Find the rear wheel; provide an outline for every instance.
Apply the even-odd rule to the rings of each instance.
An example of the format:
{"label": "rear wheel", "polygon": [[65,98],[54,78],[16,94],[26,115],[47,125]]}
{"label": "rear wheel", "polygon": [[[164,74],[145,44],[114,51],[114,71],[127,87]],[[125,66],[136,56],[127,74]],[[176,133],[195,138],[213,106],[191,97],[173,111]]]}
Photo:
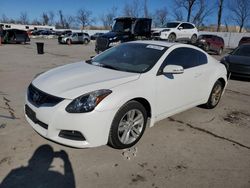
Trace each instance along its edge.
{"label": "rear wheel", "polygon": [[89,40],[88,39],[84,39],[83,44],[87,45],[89,42]]}
{"label": "rear wheel", "polygon": [[171,42],[175,42],[176,40],[176,35],[173,33],[171,33],[168,37],[168,41]]}
{"label": "rear wheel", "polygon": [[204,104],[204,107],[208,109],[211,109],[216,107],[220,100],[223,90],[223,85],[221,81],[217,80],[215,83],[211,92],[208,100],[206,104]]}
{"label": "rear wheel", "polygon": [[131,147],[137,143],[143,135],[146,125],[147,118],[147,114],[145,109],[142,104],[136,101],[131,101],[127,103],[122,107],[120,109],[115,116],[111,126],[108,144],[112,147],[118,149],[122,149]]}
{"label": "rear wheel", "polygon": [[191,44],[195,44],[197,40],[197,35],[193,34],[195,35],[192,35],[191,40]]}

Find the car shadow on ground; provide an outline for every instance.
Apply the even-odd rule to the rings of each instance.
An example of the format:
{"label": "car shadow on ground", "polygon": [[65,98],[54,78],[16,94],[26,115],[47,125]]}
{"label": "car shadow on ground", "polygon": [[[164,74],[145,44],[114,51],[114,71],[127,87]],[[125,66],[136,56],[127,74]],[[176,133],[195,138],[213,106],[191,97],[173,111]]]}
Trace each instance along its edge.
{"label": "car shadow on ground", "polygon": [[[54,188],[58,187],[63,188],[75,188],[75,182],[73,170],[66,151],[54,152],[52,147],[49,145],[43,145],[36,149],[33,155],[28,162],[28,166],[17,168],[12,170],[4,179],[0,185],[1,188],[37,188],[39,187]],[[64,174],[53,170],[50,170],[51,164],[54,158],[59,158],[63,160],[64,164]]]}

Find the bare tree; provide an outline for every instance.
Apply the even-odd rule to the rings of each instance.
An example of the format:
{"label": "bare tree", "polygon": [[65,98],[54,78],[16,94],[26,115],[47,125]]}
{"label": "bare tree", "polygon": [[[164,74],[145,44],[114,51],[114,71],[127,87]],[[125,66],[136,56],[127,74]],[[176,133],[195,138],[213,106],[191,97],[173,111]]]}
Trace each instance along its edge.
{"label": "bare tree", "polygon": [[6,23],[10,22],[9,21],[8,17],[4,14],[2,14],[1,18],[1,22]]}
{"label": "bare tree", "polygon": [[139,17],[139,16],[141,12],[141,5],[140,0],[133,0],[132,4],[130,4],[126,3],[123,9],[123,12],[124,16],[133,17]]}
{"label": "bare tree", "polygon": [[223,10],[223,6],[224,0],[218,0],[218,12],[217,27],[217,32],[220,32],[221,20]]}
{"label": "bare tree", "polygon": [[212,14],[213,8],[214,7],[209,7],[207,1],[205,0],[197,0],[197,12],[194,14],[192,22],[198,27],[202,25],[205,19],[206,18],[210,15]]}
{"label": "bare tree", "polygon": [[20,15],[19,21],[21,24],[25,24],[24,25],[29,23],[29,21],[28,17],[27,12],[21,12]]}
{"label": "bare tree", "polygon": [[106,29],[110,29],[110,28],[112,25],[113,21],[117,14],[117,7],[112,7],[107,13],[102,15],[100,18],[103,24],[103,25]]}
{"label": "bare tree", "polygon": [[239,32],[241,33],[244,26],[249,19],[250,15],[250,1],[248,0],[231,0],[229,4],[229,10],[231,11],[232,15],[232,19],[238,24],[240,28]]}
{"label": "bare tree", "polygon": [[184,19],[182,11],[179,9],[174,9],[173,12],[173,16],[175,20],[179,21],[183,21]]}
{"label": "bare tree", "polygon": [[48,15],[49,13],[49,25],[53,25],[54,23],[54,19],[55,15],[53,11],[49,11]]}
{"label": "bare tree", "polygon": [[69,29],[73,27],[76,20],[75,21],[75,17],[68,15],[70,16],[65,16],[64,21],[66,30],[67,29]]}
{"label": "bare tree", "polygon": [[56,23],[56,28],[65,28],[65,20],[62,10],[59,10],[58,12],[59,18],[59,22]]}
{"label": "bare tree", "polygon": [[41,22],[36,18],[33,20],[32,20],[31,24],[34,25],[41,25]]}
{"label": "bare tree", "polygon": [[48,13],[44,12],[43,12],[41,17],[42,21],[43,26],[44,25],[48,25],[49,23],[49,17]]}
{"label": "bare tree", "polygon": [[83,29],[88,25],[90,25],[93,21],[91,18],[91,16],[92,12],[87,10],[83,8],[81,9],[79,9],[77,13],[76,20],[80,22],[81,26]]}
{"label": "bare tree", "polygon": [[192,11],[197,1],[198,0],[175,0],[175,4],[176,6],[181,8],[181,7],[185,9],[187,12],[187,21],[189,22],[191,17]]}
{"label": "bare tree", "polygon": [[155,11],[154,17],[154,21],[155,25],[160,27],[164,26],[167,22],[168,11],[166,7],[161,8],[163,9],[159,9]]}
{"label": "bare tree", "polygon": [[144,17],[146,18],[150,17],[148,7],[147,0],[144,0],[144,7],[143,5],[144,13]]}

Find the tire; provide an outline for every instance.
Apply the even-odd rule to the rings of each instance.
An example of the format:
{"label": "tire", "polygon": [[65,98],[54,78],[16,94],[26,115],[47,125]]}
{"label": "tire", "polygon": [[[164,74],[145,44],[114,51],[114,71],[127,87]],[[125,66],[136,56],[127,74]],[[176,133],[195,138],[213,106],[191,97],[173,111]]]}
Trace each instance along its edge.
{"label": "tire", "polygon": [[[108,144],[112,147],[116,149],[123,149],[131,147],[137,143],[139,141],[143,134],[145,130],[147,121],[147,113],[145,109],[142,104],[136,101],[130,101],[121,107],[114,117],[111,127],[109,135],[109,139]],[[134,123],[137,122],[137,124]]]}
{"label": "tire", "polygon": [[87,45],[89,42],[89,40],[88,39],[84,39],[83,44]]}
{"label": "tire", "polygon": [[223,51],[223,49],[221,48],[217,51],[217,55],[221,55]]}
{"label": "tire", "polygon": [[66,40],[68,41],[66,41],[68,45],[71,45],[72,43],[73,42],[69,39]]}
{"label": "tire", "polygon": [[221,81],[217,80],[214,85],[211,92],[208,100],[206,104],[203,105],[204,107],[208,109],[212,109],[216,107],[218,104],[220,100],[223,90],[223,85]]}
{"label": "tire", "polygon": [[204,49],[207,53],[210,49],[210,44],[205,44],[204,47]]}
{"label": "tire", "polygon": [[197,35],[193,34],[195,35],[192,35],[191,40],[191,44],[195,44],[197,40]]}
{"label": "tire", "polygon": [[176,35],[173,33],[171,33],[168,37],[168,41],[171,42],[175,42],[176,40]]}

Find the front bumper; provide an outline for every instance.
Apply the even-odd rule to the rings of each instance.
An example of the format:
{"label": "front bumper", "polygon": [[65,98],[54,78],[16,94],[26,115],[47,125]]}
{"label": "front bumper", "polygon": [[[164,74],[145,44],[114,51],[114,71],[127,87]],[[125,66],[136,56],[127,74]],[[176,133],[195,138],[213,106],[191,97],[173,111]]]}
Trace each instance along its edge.
{"label": "front bumper", "polygon": [[[48,139],[58,143],[72,147],[81,148],[86,148],[99,146],[107,144],[108,140],[109,133],[112,122],[116,112],[116,109],[107,111],[100,112],[95,110],[91,112],[87,113],[72,114],[65,111],[66,106],[72,101],[66,99],[61,102],[55,106],[51,107],[37,107],[31,104],[26,97],[26,104],[36,115],[36,117],[39,122],[33,120],[25,113],[26,119],[33,129],[42,136]],[[82,134],[85,140],[79,140],[63,137],[61,135],[62,131],[67,132],[76,132]],[[45,126],[41,125],[45,124]]]}

